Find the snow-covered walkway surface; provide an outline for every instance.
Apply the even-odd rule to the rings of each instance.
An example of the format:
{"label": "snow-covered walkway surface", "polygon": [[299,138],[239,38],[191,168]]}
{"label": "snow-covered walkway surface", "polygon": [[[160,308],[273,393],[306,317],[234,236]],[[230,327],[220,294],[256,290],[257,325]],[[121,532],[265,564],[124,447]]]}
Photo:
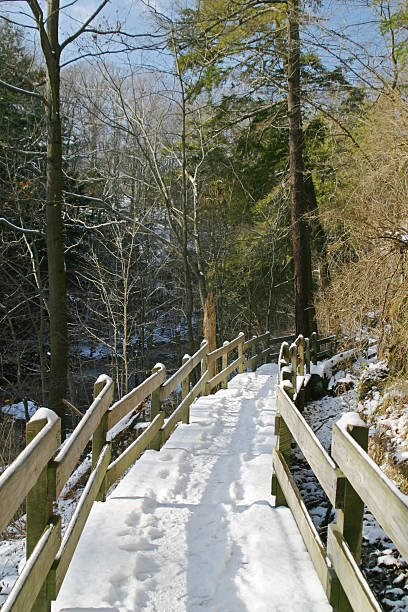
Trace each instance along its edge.
{"label": "snow-covered walkway surface", "polygon": [[105,503],[95,503],[58,598],[51,610],[96,610],[128,612],[139,610],[169,612],[204,610],[221,612],[300,611],[322,612],[331,610],[291,514],[288,508],[274,508],[270,494],[272,449],[275,440],[274,432],[276,365],[265,365],[256,372],[236,376],[229,384],[229,388],[211,396],[200,398],[191,407],[190,425],[180,425],[160,452],[147,451],[118,485]]}

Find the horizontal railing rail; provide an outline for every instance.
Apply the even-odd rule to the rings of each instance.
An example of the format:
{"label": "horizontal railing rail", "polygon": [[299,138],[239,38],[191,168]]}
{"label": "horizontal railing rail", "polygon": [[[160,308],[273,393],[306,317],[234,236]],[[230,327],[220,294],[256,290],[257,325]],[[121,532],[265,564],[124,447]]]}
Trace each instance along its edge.
{"label": "horizontal railing rail", "polygon": [[108,411],[107,430],[111,429],[120,421],[131,412],[132,412],[150,396],[159,386],[165,382],[166,376],[166,371],[163,367],[161,370],[155,372],[135,388],[112,405]]}
{"label": "horizontal railing rail", "polygon": [[[221,384],[222,388],[226,389],[228,384],[228,376],[233,373],[233,371],[237,368],[239,373],[243,373],[244,351],[244,343],[245,339],[243,331],[238,336],[230,342],[226,341],[224,342],[223,346],[207,354],[207,366],[211,372],[211,364],[218,359],[221,358],[222,362],[220,371],[209,379],[206,384],[206,393],[210,393],[216,387]],[[229,356],[236,348],[239,356],[231,363],[229,363]]]}
{"label": "horizontal railing rail", "polygon": [[[76,466],[80,457],[91,437],[95,434],[113,399],[113,381],[107,376],[101,375],[96,382],[98,393],[93,402],[71,435],[65,442],[56,457],[54,462],[56,473],[56,486],[55,497],[59,495]],[[93,461],[96,462],[95,451],[93,448]]]}
{"label": "horizontal railing rail", "polygon": [[[282,344],[279,359],[280,372],[277,393],[277,412],[275,428],[277,440],[273,455],[272,492],[275,496],[275,505],[288,505],[291,510],[331,605],[338,612],[351,610],[378,611],[382,610],[359,567],[361,551],[363,514],[366,505],[403,556],[408,559],[408,496],[401,493],[368,455],[368,427],[356,413],[346,413],[333,427],[331,453],[327,452],[301,414],[302,400],[298,390],[308,383],[304,371],[313,356],[320,355],[316,348],[316,340],[309,342],[310,356],[307,347],[307,340],[300,337],[290,346],[286,343]],[[296,442],[336,511],[336,523],[328,526],[327,546],[324,545],[314,525],[290,470],[292,441]],[[321,339],[335,349],[334,336]],[[341,353],[332,362],[344,358]]]}
{"label": "horizontal railing rail", "polygon": [[181,366],[161,387],[160,399],[163,400],[171,394],[191,373],[197,365],[201,364],[201,362],[205,357],[211,355],[208,352],[208,341],[204,340],[201,345],[200,349],[190,357],[189,355],[186,355]]}

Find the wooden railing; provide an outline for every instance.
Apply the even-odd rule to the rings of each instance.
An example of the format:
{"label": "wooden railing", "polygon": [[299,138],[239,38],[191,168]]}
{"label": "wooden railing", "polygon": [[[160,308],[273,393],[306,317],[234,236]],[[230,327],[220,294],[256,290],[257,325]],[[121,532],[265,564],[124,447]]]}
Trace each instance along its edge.
{"label": "wooden railing", "polygon": [[[102,432],[106,413],[113,398],[113,382],[108,376],[100,376],[96,382],[94,391],[95,399],[75,430],[60,448],[62,422],[51,410],[40,409],[29,422],[26,429],[27,447],[3,473],[0,478],[0,508],[2,531],[26,498],[27,562],[2,608],[2,612],[15,611],[27,612],[32,609],[40,611],[49,609],[48,601],[55,599],[89,513],[93,502],[96,498],[110,458],[110,446],[104,442]],[[92,450],[93,471],[65,535],[61,542],[61,520],[54,512],[54,504],[75,467],[91,435],[93,439]]]}
{"label": "wooden railing", "polygon": [[[220,386],[226,389],[229,377],[279,357],[277,346],[284,340],[292,340],[295,336],[274,338],[268,332],[245,341],[244,333],[210,353],[207,341],[203,341],[198,351],[191,356],[185,355],[181,366],[167,381],[165,365],[157,364],[148,378],[117,402],[113,403],[113,382],[108,376],[100,375],[94,386],[94,400],[70,437],[61,445],[61,420],[50,410],[40,409],[28,423],[26,431],[27,447],[0,476],[0,525],[3,532],[21,504],[26,500],[27,525],[27,562],[2,607],[2,612],[49,612],[51,601],[56,599],[93,504],[94,500],[103,500],[107,491],[140,456],[148,448],[159,450],[175,429],[179,422],[188,423],[190,406],[197,396],[208,394]],[[92,471],[63,538],[61,538],[61,518],[54,513],[55,503],[92,437]],[[134,411],[143,409],[143,404],[149,397],[151,421],[144,431],[118,458],[111,462],[110,432],[121,420]],[[164,419],[163,401],[181,386],[181,402],[168,419]],[[220,372],[210,378],[209,365],[217,363]],[[192,375],[199,368],[199,375]]]}
{"label": "wooden railing", "polygon": [[[302,405],[301,390],[308,382],[306,371],[310,371],[311,343],[300,337],[290,346],[282,346],[280,354],[280,382],[276,392],[277,412],[275,430],[277,441],[273,454],[272,494],[276,496],[276,505],[286,505],[290,507],[330,603],[336,611],[378,611],[382,609],[371,590],[359,567],[361,549],[364,506],[367,506],[404,557],[408,560],[408,496],[402,494],[367,454],[368,440],[368,427],[356,413],[347,413],[333,426],[331,455],[328,454],[302,415],[300,409]],[[337,523],[329,525],[327,547],[323,543],[313,523],[290,470],[291,443],[296,442],[337,513]],[[325,341],[333,343],[333,337],[328,337]]]}

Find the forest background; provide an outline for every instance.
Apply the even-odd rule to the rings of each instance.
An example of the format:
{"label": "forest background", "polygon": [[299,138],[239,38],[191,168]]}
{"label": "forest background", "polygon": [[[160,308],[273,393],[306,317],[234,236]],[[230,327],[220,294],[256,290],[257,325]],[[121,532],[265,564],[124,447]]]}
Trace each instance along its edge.
{"label": "forest background", "polygon": [[[223,340],[243,330],[248,336],[268,329],[277,334],[295,329],[295,267],[293,231],[302,227],[304,244],[299,256],[309,269],[308,306],[312,326],[354,339],[363,333],[378,334],[381,354],[387,356],[394,372],[403,370],[408,326],[406,251],[408,247],[407,186],[408,119],[406,65],[408,14],[406,3],[359,0],[328,2],[204,0],[192,6],[128,4],[121,14],[107,1],[86,10],[80,3],[2,2],[0,18],[0,263],[2,347],[0,357],[0,405],[30,400],[63,411],[62,396],[82,410],[89,406],[94,378],[103,370],[113,377],[118,397],[140,382],[159,359],[176,368],[186,350],[192,354],[201,341],[204,306],[211,292],[215,298],[218,338]],[[300,87],[302,174],[298,218],[291,217],[291,205],[288,94],[288,35],[290,20],[300,34]]]}

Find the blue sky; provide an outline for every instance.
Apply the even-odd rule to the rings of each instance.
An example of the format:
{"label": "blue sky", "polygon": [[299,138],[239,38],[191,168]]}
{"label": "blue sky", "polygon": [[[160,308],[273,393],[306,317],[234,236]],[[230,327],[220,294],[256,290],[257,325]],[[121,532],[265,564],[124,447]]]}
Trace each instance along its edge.
{"label": "blue sky", "polygon": [[[373,13],[366,5],[365,0],[324,0],[319,9],[315,9],[315,14],[323,18],[321,26],[305,25],[302,35],[305,43],[324,44],[331,50],[332,54],[319,50],[326,64],[333,66],[336,62],[335,55],[349,58],[354,54],[360,58],[357,62],[362,69],[363,63],[369,60],[379,67],[386,52],[384,42],[373,19]],[[154,28],[148,6],[171,15],[182,3],[186,4],[188,0],[173,1],[169,0],[111,0],[98,17],[96,23],[103,24],[107,22],[113,25],[119,22],[122,28],[133,33],[152,32]],[[97,0],[67,0],[61,2],[62,11],[60,40],[77,29],[99,4]],[[0,0],[0,12],[25,25],[34,25],[27,2],[16,0],[12,1]],[[78,47],[72,45],[66,49],[62,58],[63,62],[78,56]],[[38,46],[34,30],[27,30],[27,41],[31,40]],[[39,0],[45,14],[46,12],[46,2]],[[160,63],[161,57],[157,56],[151,59]],[[83,37],[79,44],[84,48],[85,41]],[[354,40],[355,44],[351,46],[347,38]],[[335,30],[338,36],[333,36],[330,30]],[[115,56],[110,56],[112,62]],[[119,56],[116,61],[120,61]]]}

